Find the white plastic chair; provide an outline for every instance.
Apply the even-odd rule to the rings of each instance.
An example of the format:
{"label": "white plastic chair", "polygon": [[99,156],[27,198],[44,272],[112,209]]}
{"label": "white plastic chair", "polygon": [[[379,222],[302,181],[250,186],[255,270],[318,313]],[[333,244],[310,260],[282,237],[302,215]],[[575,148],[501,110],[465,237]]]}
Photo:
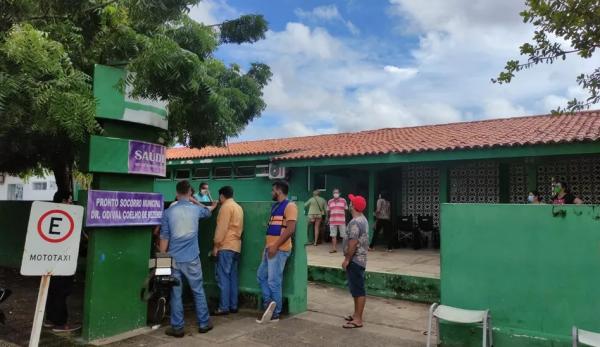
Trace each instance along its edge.
{"label": "white plastic chair", "polygon": [[572,329],[572,339],[573,347],[577,347],[581,343],[588,346],[600,347],[600,333],[592,332],[580,329],[574,326]]}
{"label": "white plastic chair", "polygon": [[480,310],[467,310],[438,304],[434,303],[430,308],[429,313],[427,339],[427,347],[431,347],[431,340],[433,319],[436,318],[436,329],[438,337],[437,346],[439,342],[439,319],[455,323],[472,324],[481,323],[483,327],[483,331],[482,346],[485,347],[493,346],[492,331],[491,316],[488,310],[478,311]]}

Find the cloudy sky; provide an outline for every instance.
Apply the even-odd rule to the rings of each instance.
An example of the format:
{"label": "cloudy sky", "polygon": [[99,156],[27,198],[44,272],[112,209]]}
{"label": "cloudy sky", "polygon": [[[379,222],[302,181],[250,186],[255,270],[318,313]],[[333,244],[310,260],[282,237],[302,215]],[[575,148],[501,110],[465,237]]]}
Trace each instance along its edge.
{"label": "cloudy sky", "polygon": [[558,106],[564,106],[569,98],[585,96],[576,84],[575,75],[592,70],[592,62],[573,57],[552,65],[543,65],[521,73],[508,85],[498,85],[490,82],[511,58],[518,58],[518,46],[531,37],[534,28],[523,23],[518,13],[523,9],[524,0],[359,0],[337,1],[309,0],[204,0],[200,5],[192,9],[190,15],[199,22],[213,24],[248,13],[263,14],[270,24],[266,39],[255,44],[222,46],[216,55],[227,63],[237,63],[246,67],[252,62],[264,62],[272,68],[273,78],[265,90],[266,111],[246,129],[236,141],[397,127],[545,113]]}

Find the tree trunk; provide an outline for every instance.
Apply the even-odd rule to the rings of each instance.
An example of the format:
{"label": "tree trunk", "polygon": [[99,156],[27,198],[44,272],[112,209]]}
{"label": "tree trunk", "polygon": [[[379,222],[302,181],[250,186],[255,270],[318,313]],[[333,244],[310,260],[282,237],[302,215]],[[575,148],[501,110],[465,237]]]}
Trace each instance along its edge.
{"label": "tree trunk", "polygon": [[63,159],[55,161],[55,165],[52,166],[52,170],[57,184],[58,191],[64,191],[72,193],[72,164]]}

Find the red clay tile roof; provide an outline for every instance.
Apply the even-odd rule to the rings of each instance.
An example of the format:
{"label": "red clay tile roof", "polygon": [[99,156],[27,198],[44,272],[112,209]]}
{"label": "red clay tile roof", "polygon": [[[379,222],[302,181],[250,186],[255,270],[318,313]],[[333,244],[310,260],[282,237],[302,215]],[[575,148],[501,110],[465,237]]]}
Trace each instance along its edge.
{"label": "red clay tile roof", "polygon": [[261,155],[272,155],[272,160],[285,160],[374,155],[431,151],[446,151],[450,150],[549,144],[600,141],[600,110],[578,112],[573,115],[544,115],[433,125],[399,128],[393,128],[347,133],[233,143],[226,147],[206,147],[201,149],[187,148],[172,148],[167,151],[167,159],[211,158],[215,157]]}

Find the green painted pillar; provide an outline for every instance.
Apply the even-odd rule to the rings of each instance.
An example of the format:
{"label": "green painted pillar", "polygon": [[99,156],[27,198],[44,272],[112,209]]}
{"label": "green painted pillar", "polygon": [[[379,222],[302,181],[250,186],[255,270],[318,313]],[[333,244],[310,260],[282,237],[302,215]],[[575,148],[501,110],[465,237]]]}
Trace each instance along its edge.
{"label": "green painted pillar", "polygon": [[[166,163],[164,156],[164,147],[158,145],[161,129],[167,128],[166,107],[157,101],[132,99],[118,87],[121,80],[127,76],[123,69],[97,65],[94,74],[94,94],[97,100],[96,116],[104,129],[102,136],[91,136],[87,150],[82,153],[84,168],[93,173],[92,192],[82,192],[82,201],[87,205],[86,224],[89,238],[86,273],[82,335],[86,342],[121,334],[147,325],[147,305],[140,297],[140,290],[148,273],[148,262],[150,254],[152,222],[160,221],[160,216],[150,217],[146,215],[151,209],[148,205],[133,206],[134,201],[152,201],[139,199],[139,192],[153,193],[155,176],[162,177]],[[115,194],[116,205],[103,210],[101,200],[91,197]],[[94,217],[94,211],[117,212],[111,216]],[[163,209],[161,196],[159,205],[155,209],[160,213]],[[133,218],[131,212],[140,212],[139,216]]]}
{"label": "green painted pillar", "polygon": [[374,232],[375,218],[376,199],[377,195],[376,188],[376,176],[377,172],[373,169],[369,169],[368,174],[368,190],[367,205],[367,216],[369,223],[370,228],[369,229],[369,235],[371,240]]}

